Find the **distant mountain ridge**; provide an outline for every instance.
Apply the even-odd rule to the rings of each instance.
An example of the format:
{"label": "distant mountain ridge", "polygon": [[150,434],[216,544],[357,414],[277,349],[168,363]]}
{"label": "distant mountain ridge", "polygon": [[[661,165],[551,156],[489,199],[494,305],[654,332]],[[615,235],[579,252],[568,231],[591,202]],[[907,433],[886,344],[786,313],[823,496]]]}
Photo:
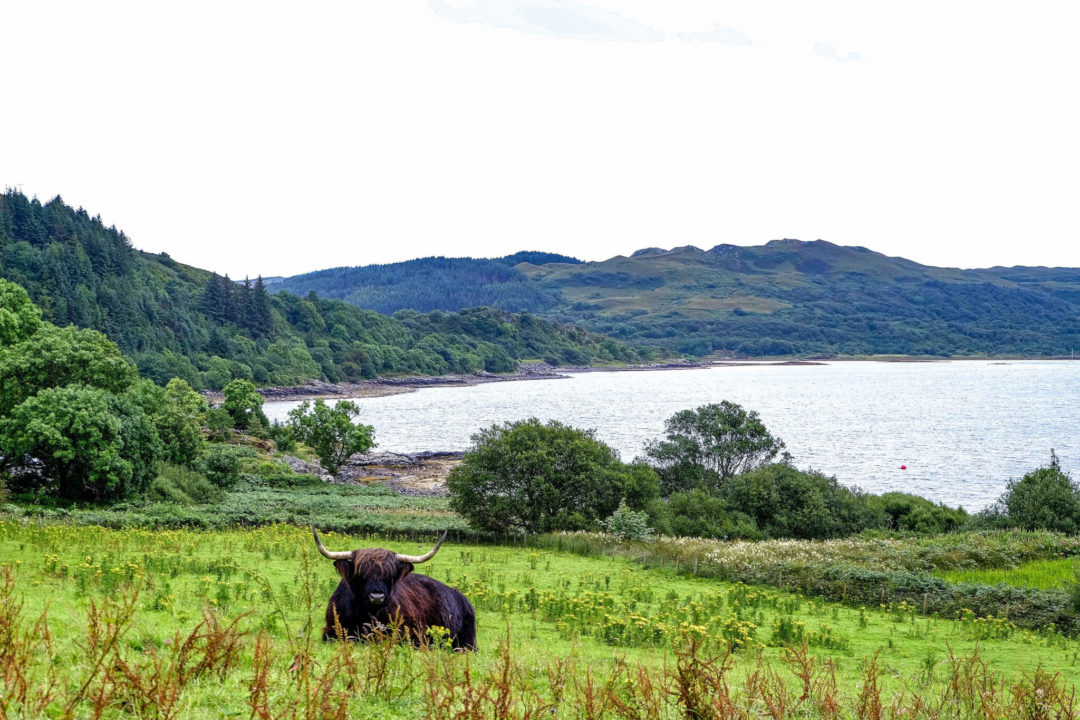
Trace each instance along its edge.
{"label": "distant mountain ridge", "polygon": [[491,261],[468,258],[430,258],[389,265],[352,268],[335,276],[337,286],[321,284],[318,272],[283,281],[282,288],[303,281],[308,289],[388,312],[406,308],[430,309],[433,294],[442,297],[440,310],[453,311],[482,298],[495,307],[531,310],[556,321],[573,322],[637,345],[662,345],[682,353],[701,355],[716,353],[758,356],[800,354],[832,355],[887,354],[937,355],[1008,354],[1055,356],[1080,351],[1080,268],[1011,267],[968,270],[928,266],[858,246],[842,246],[820,240],[781,239],[758,246],[718,245],[707,250],[692,246],[647,248],[594,263],[537,257],[516,264],[511,273],[491,268]]}
{"label": "distant mountain ridge", "polygon": [[552,253],[525,251],[494,259],[428,257],[390,264],[332,268],[278,280],[271,285],[272,290],[286,290],[301,296],[313,291],[321,296],[344,300],[350,304],[389,314],[405,308],[420,311],[454,311],[466,308],[484,306],[515,312],[526,310],[534,312],[552,308],[560,303],[559,295],[536,288],[515,266],[522,263],[539,264],[559,263],[581,264],[576,258]]}

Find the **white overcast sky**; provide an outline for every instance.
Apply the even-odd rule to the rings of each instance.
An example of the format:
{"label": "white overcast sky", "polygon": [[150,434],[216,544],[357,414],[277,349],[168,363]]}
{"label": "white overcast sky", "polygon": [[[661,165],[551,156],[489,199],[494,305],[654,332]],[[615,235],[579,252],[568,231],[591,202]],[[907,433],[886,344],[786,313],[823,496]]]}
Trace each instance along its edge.
{"label": "white overcast sky", "polygon": [[3,2],[0,8],[0,183],[46,200],[57,194],[126,231],[138,247],[231,275],[288,275],[331,266],[387,262],[434,254],[495,256],[530,248],[599,259],[649,246],[760,244],[774,238],[826,239],[938,265],[973,267],[1014,264],[1080,266],[1080,43],[1076,39],[1080,8],[1075,2],[895,2],[631,0],[405,0],[291,3]]}

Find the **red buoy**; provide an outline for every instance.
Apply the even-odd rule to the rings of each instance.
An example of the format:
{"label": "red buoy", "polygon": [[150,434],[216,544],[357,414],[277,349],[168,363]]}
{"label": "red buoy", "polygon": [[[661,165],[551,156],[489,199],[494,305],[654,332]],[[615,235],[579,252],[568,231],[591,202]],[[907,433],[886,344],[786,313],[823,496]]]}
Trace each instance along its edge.
{"label": "red buoy", "polygon": [[900,468],[902,470],[906,470],[907,468],[907,466],[905,465],[901,465]]}

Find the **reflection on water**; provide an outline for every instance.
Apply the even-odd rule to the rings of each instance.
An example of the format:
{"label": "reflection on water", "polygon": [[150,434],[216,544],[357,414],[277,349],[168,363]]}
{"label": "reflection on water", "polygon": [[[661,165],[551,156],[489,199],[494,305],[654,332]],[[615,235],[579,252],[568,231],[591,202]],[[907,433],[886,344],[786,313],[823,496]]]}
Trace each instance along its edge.
{"label": "reflection on water", "polygon": [[[617,449],[625,461],[639,455],[645,442],[661,433],[664,420],[678,410],[727,399],[758,411],[767,427],[785,441],[797,467],[814,468],[875,493],[901,489],[974,511],[997,499],[1009,478],[1017,477],[1048,460],[1050,448],[1055,448],[1065,470],[1080,479],[1080,363],[1045,361],[959,361],[932,363],[835,362],[824,365],[719,367],[693,370],[575,374],[567,380],[496,383],[470,387],[430,388],[407,394],[358,400],[362,421],[375,427],[379,449],[400,452],[467,449],[472,432],[494,423],[535,416],[543,420],[556,419],[574,426],[596,429],[598,437]],[[282,420],[296,402],[275,402],[264,407],[271,420]]]}

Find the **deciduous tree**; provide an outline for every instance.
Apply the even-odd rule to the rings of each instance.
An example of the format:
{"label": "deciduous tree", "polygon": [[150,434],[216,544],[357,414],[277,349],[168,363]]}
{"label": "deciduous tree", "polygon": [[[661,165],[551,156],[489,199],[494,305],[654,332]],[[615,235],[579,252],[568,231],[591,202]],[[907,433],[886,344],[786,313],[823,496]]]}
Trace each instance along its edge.
{"label": "deciduous tree", "polygon": [[371,426],[355,423],[359,410],[355,403],[340,400],[332,409],[320,398],[312,404],[306,401],[289,413],[290,423],[299,439],[314,450],[323,466],[331,475],[335,475],[354,453],[364,453],[374,445],[374,431]]}
{"label": "deciduous tree", "polygon": [[660,474],[662,489],[665,495],[698,487],[714,493],[728,478],[764,465],[774,460],[785,448],[783,441],[771,435],[755,411],[747,411],[735,403],[725,401],[675,413],[665,424],[665,437],[648,444],[645,453]]}
{"label": "deciduous tree", "polygon": [[[556,531],[597,529],[601,520],[613,514],[624,496],[648,497],[656,494],[655,474],[635,470],[621,462],[613,449],[596,439],[593,431],[580,430],[555,421],[544,423],[533,419],[489,427],[472,436],[473,445],[460,464],[451,471],[448,480],[452,508],[464,516],[477,529],[492,531],[524,530],[531,533]],[[652,490],[635,486],[648,483],[651,477]]]}

